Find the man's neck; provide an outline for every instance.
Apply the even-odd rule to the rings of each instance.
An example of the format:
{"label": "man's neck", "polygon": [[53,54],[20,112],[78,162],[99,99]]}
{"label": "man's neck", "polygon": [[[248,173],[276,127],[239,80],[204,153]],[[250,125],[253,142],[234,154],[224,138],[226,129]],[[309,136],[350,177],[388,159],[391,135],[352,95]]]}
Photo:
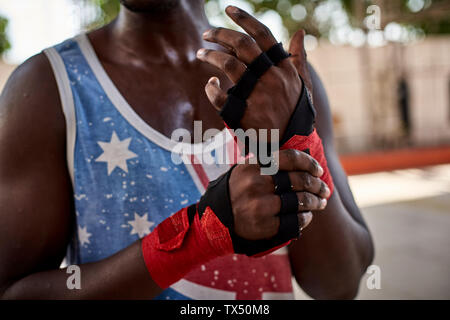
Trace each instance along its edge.
{"label": "man's neck", "polygon": [[151,12],[141,13],[133,12],[122,6],[120,13],[116,21],[110,25],[110,30],[112,37],[120,52],[117,52],[120,56],[125,55],[139,63],[139,60],[145,60],[146,57],[150,58],[155,62],[165,62],[169,61],[176,64],[195,60],[196,52],[199,48],[203,46],[201,35],[206,29],[210,27],[204,11],[203,1],[186,0],[186,1],[181,0],[179,5],[164,12]]}

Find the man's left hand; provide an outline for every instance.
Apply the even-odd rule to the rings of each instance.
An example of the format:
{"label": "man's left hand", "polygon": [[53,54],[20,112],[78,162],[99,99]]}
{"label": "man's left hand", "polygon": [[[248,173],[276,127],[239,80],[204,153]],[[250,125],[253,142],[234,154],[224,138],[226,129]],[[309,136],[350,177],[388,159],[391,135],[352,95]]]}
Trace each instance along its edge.
{"label": "man's left hand", "polygon": [[[312,92],[311,82],[307,69],[306,56],[303,44],[304,31],[300,29],[292,38],[289,50],[292,56],[272,67],[260,78],[251,94],[247,100],[247,109],[241,121],[241,125],[244,130],[251,128],[258,129],[279,129],[282,136],[301,93],[303,83],[298,75],[300,74],[310,92]],[[198,58],[215,66],[224,72],[231,81],[236,84],[246,70],[248,65],[263,52],[267,50],[277,43],[270,30],[263,24],[243,10],[232,6],[227,6],[226,12],[230,18],[245,30],[248,34],[224,28],[214,28],[206,31],[202,36],[205,40],[222,45],[228,52],[206,49],[202,48],[197,53]],[[217,110],[221,110],[227,98],[227,94],[221,87],[217,77],[211,77],[205,88],[208,98]]]}

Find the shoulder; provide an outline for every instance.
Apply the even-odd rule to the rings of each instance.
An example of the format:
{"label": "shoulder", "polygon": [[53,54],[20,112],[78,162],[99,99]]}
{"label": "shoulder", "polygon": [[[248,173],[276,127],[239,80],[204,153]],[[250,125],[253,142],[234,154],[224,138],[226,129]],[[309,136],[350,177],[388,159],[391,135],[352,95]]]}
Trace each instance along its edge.
{"label": "shoulder", "polygon": [[36,156],[45,151],[54,153],[64,150],[65,136],[65,121],[61,106],[58,89],[51,66],[45,54],[41,53],[32,57],[16,68],[8,80],[0,96],[0,153],[17,153],[18,149],[25,150],[32,156]]}
{"label": "shoulder", "polygon": [[[54,105],[59,103],[59,97],[56,83],[50,63],[44,53],[40,53],[32,57],[16,68],[9,78],[4,88],[0,97],[1,109],[7,108],[10,112],[15,107],[25,106],[29,109],[33,106],[41,104],[43,109],[47,105]],[[28,110],[32,112],[33,110]]]}
{"label": "shoulder", "polygon": [[37,122],[41,125],[46,125],[54,129],[64,129],[64,117],[62,111],[57,84],[50,63],[44,53],[40,53],[32,57],[16,68],[9,78],[0,96],[0,118],[8,117],[8,120],[14,120],[16,115],[20,117],[20,122],[27,124],[32,124]]}

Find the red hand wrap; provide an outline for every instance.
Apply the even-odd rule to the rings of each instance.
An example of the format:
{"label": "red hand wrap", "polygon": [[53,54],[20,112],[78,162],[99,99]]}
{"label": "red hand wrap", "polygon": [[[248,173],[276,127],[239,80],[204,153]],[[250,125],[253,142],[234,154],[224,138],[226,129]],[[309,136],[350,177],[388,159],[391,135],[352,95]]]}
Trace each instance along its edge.
{"label": "red hand wrap", "polygon": [[332,177],[330,173],[327,165],[327,161],[323,149],[322,141],[317,132],[315,128],[314,131],[308,136],[295,135],[288,140],[281,148],[281,150],[288,149],[294,149],[302,151],[309,149],[311,155],[314,159],[318,161],[322,168],[323,168],[324,172],[320,179],[326,183],[330,190],[330,194],[329,198],[333,192],[334,188]]}
{"label": "red hand wrap", "polygon": [[199,265],[207,262],[217,257],[234,253],[231,237],[228,230],[220,221],[211,209],[208,206],[201,219],[197,211],[190,226],[186,207],[182,209],[165,220],[158,225],[151,234],[147,235],[142,241],[142,247],[143,257],[147,268],[153,280],[162,288],[166,288],[179,280],[195,267]]}

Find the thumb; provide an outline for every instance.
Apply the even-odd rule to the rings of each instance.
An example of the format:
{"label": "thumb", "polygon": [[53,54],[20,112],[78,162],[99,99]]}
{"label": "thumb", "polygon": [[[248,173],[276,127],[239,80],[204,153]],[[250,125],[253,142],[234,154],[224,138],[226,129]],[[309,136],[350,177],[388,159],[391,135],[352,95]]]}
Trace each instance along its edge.
{"label": "thumb", "polygon": [[306,52],[304,48],[304,41],[305,31],[301,29],[295,33],[291,39],[289,47],[289,52],[291,55],[290,59],[294,64],[299,74],[302,68],[303,64],[306,64]]}
{"label": "thumb", "polygon": [[221,89],[219,79],[216,77],[211,77],[205,87],[206,94],[211,103],[217,111],[220,111],[225,103],[227,96],[226,92]]}
{"label": "thumb", "polygon": [[308,67],[306,51],[305,52],[304,43],[305,31],[301,29],[295,33],[291,39],[289,47],[289,53],[291,53],[290,60],[294,65],[298,73],[301,77],[305,85],[312,95],[313,89],[312,82]]}

